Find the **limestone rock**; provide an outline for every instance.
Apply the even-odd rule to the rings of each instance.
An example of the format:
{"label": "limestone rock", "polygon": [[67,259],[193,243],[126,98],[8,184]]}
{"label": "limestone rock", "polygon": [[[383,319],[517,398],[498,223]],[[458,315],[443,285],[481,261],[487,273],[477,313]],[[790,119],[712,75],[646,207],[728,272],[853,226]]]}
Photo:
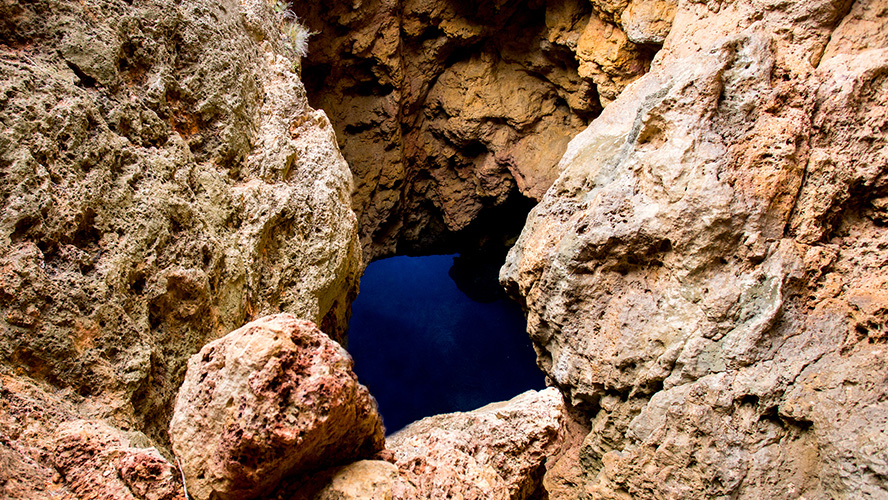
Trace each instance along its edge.
{"label": "limestone rock", "polygon": [[886,187],[887,48],[877,35],[886,25],[884,17],[860,13],[879,12],[879,1],[868,0],[850,9],[849,3],[788,2],[754,12],[756,3],[721,1],[719,10],[695,3],[679,3],[670,33],[650,72],[630,85],[585,131],[571,142],[561,164],[562,174],[533,213],[501,273],[501,281],[527,305],[529,329],[542,367],[573,405],[585,411],[591,428],[579,452],[584,478],[572,495],[589,498],[885,498],[886,414],[886,366],[883,314],[888,306],[884,219]]}
{"label": "limestone rock", "polygon": [[504,218],[510,216],[523,223],[525,212],[512,209],[495,212],[495,208],[522,197],[539,199],[559,173],[556,168],[570,138],[580,131],[627,83],[643,74],[668,28],[668,21],[651,18],[669,15],[671,3],[667,0],[650,9],[634,3],[629,15],[633,36],[649,45],[640,47],[621,32],[619,15],[603,20],[586,0],[529,3],[511,0],[471,6],[449,0],[386,0],[364,4],[338,0],[332,3],[295,2],[293,8],[317,34],[303,72],[313,104],[329,112],[345,155],[357,179],[352,204],[360,219],[360,232],[366,260],[401,252],[454,252],[461,240],[495,239]]}
{"label": "limestone rock", "polygon": [[351,177],[324,113],[309,108],[302,85],[282,45],[279,21],[265,0],[189,0],[184,2],[104,0],[89,2],[9,0],[0,5],[0,206],[0,363],[81,397],[78,410],[83,417],[107,419],[118,427],[143,430],[163,447],[175,392],[184,375],[186,359],[206,343],[261,315],[286,311],[321,324],[331,334],[341,338],[362,267],[355,215],[350,208]]}
{"label": "limestone rock", "polygon": [[155,449],[144,434],[137,432],[126,432],[113,428],[101,421],[80,419],[75,411],[72,394],[56,393],[27,378],[0,375],[0,497],[11,499],[58,499],[185,500],[177,469]]}
{"label": "limestone rock", "polygon": [[316,474],[309,478],[301,478],[295,481],[296,484],[290,485],[295,491],[278,494],[276,498],[286,498],[290,500],[391,500],[395,498],[411,498],[394,494],[398,489],[398,468],[391,463],[380,460],[361,460],[347,465]]}
{"label": "limestone rock", "polygon": [[678,2],[674,0],[632,0],[621,13],[620,24],[629,40],[637,44],[662,44],[671,30],[672,21],[674,17]]}
{"label": "limestone rock", "polygon": [[289,314],[280,314],[259,319],[207,345],[189,360],[187,374],[178,395],[170,430],[173,451],[181,461],[190,495],[197,500],[258,498],[274,489],[284,475],[296,475],[370,456],[382,449],[384,432],[375,402],[353,373],[351,358],[345,350],[310,323]]}
{"label": "limestone rock", "polygon": [[185,495],[176,468],[160,455],[156,449],[129,448],[129,440],[119,431],[100,422],[79,420],[65,423],[58,428],[55,438],[57,443],[53,458],[54,464],[77,497],[83,499],[141,500],[185,500]]}
{"label": "limestone rock", "polygon": [[392,498],[405,499],[417,498],[510,499],[526,499],[538,492],[545,469],[547,456],[557,448],[560,439],[564,407],[560,393],[551,387],[541,392],[529,391],[506,402],[492,404],[471,412],[440,415],[426,418],[410,425],[387,439],[386,445],[394,454],[394,461],[401,473]]}

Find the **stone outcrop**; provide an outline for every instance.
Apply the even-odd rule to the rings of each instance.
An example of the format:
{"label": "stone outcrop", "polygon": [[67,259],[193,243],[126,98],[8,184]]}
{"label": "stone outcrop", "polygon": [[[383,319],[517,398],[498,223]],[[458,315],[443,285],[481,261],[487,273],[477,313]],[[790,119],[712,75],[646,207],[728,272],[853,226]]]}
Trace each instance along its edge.
{"label": "stone outcrop", "polygon": [[888,493],[888,399],[885,317],[888,304],[888,274],[885,267],[888,152],[888,17],[884,0],[789,2],[766,5],[754,2],[679,3],[668,36],[649,73],[628,86],[587,129],[571,142],[561,163],[562,175],[535,209],[501,273],[502,282],[525,303],[539,364],[572,404],[586,413],[591,428],[579,452],[578,487],[558,498],[885,498]]}
{"label": "stone outcrop", "polygon": [[350,208],[351,177],[324,113],[310,109],[281,32],[281,21],[265,0],[176,2],[105,0],[90,2],[8,0],[0,3],[0,292],[0,363],[10,374],[30,376],[59,390],[69,390],[82,417],[107,419],[120,428],[143,430],[162,447],[176,390],[184,375],[186,359],[206,343],[261,315],[286,311],[317,322],[332,334],[341,338],[362,265],[354,215]]}
{"label": "stone outcrop", "polygon": [[187,374],[177,397],[170,430],[173,451],[180,460],[190,495],[196,500],[227,500],[260,498],[274,490],[284,476],[295,476],[371,456],[384,447],[384,429],[374,400],[352,371],[353,361],[344,349],[309,322],[288,314],[279,314],[254,321],[207,345],[189,360]]}
{"label": "stone outcrop", "polygon": [[439,415],[423,419],[408,426],[386,440],[386,447],[394,453],[393,461],[399,470],[399,479],[394,488],[394,498],[402,499],[427,498],[497,499],[520,500],[532,498],[539,493],[548,455],[556,450],[562,438],[563,402],[559,392],[551,388],[543,391],[529,391],[506,402],[494,403],[471,412]]}
{"label": "stone outcrop", "polygon": [[[535,2],[508,0],[483,5],[462,0],[447,0],[347,2],[294,2],[291,7],[316,33],[302,74],[314,105],[330,114],[345,156],[357,179],[352,204],[359,217],[366,260],[398,253],[456,252],[459,246],[475,246],[479,239],[494,245],[511,244],[501,222],[508,217],[522,224],[528,208],[520,209],[522,198],[539,199],[559,173],[556,167],[568,143],[627,84],[645,72],[670,23],[675,2],[589,2],[582,0]],[[494,213],[492,209],[512,200],[510,210]]]}

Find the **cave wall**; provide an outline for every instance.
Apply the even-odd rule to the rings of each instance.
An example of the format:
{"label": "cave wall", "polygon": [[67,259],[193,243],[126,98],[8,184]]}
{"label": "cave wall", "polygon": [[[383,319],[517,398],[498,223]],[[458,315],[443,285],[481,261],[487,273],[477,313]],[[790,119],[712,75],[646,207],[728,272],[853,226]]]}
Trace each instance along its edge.
{"label": "cave wall", "polygon": [[[504,0],[480,4],[461,0],[398,0],[348,1],[327,3],[291,2],[292,10],[315,32],[302,74],[313,105],[328,112],[356,181],[352,204],[360,219],[360,232],[366,260],[399,253],[451,252],[478,240],[464,231],[471,223],[509,200],[518,205],[521,197],[537,201],[558,175],[557,164],[569,141],[632,80],[645,73],[672,15],[669,1],[639,9],[635,4],[566,0],[538,1]],[[474,233],[498,233],[502,214],[492,221]],[[516,210],[515,217],[523,221],[526,212]]]}
{"label": "cave wall", "polygon": [[561,164],[563,173],[535,209],[501,272],[501,281],[527,306],[529,327],[542,369],[584,415],[589,428],[575,458],[581,467],[552,472],[549,485],[572,485],[566,498],[615,499],[638,498],[888,498],[888,363],[885,326],[888,297],[886,203],[888,192],[888,4],[883,0],[801,2],[679,2],[670,32],[649,73],[629,85],[569,146]]}
{"label": "cave wall", "polygon": [[[308,106],[292,51],[281,37],[281,20],[266,1],[110,1],[86,2],[10,0],[0,3],[0,314],[0,370],[6,387],[34,387],[60,393],[76,413],[52,412],[37,398],[23,398],[33,404],[14,407],[15,395],[5,391],[2,401],[6,410],[0,429],[13,442],[22,435],[24,450],[52,446],[52,433],[60,418],[102,418],[124,429],[145,432],[162,447],[176,391],[183,378],[187,359],[204,344],[259,316],[284,310],[316,322],[334,337],[342,338],[362,266],[356,219],[350,208],[351,176],[326,116]],[[49,430],[30,434],[22,430],[42,426]]]}

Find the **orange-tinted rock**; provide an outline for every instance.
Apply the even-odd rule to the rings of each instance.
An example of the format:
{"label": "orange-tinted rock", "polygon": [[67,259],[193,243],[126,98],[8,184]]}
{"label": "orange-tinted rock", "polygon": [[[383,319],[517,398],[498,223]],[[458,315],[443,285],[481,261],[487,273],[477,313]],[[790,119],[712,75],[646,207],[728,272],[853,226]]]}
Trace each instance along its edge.
{"label": "orange-tinted rock", "polygon": [[888,489],[886,466],[888,414],[884,322],[888,301],[885,222],[888,131],[888,52],[880,27],[886,24],[876,0],[851,6],[849,2],[788,2],[764,10],[749,2],[721,2],[720,6],[680,3],[669,35],[649,73],[632,83],[592,124],[572,141],[562,161],[563,173],[534,210],[500,277],[527,304],[529,329],[544,370],[575,406],[584,410],[592,427],[578,453],[584,470],[573,494],[590,499],[659,498],[884,498]]}
{"label": "orange-tinted rock", "polygon": [[56,442],[53,458],[54,465],[62,475],[68,486],[79,499],[140,500],[185,500],[185,494],[179,479],[178,471],[155,449],[130,448],[128,439],[120,432],[100,422],[79,420],[66,423],[60,426],[55,436]]}
{"label": "orange-tinted rock", "polygon": [[[356,181],[352,204],[359,216],[365,260],[400,252],[454,251],[467,226],[518,194],[538,200],[558,175],[557,163],[568,142],[600,109],[599,94],[608,103],[629,82],[647,69],[659,36],[668,30],[668,20],[651,29],[646,19],[654,14],[637,7],[633,33],[657,32],[645,39],[654,44],[639,48],[619,30],[619,16],[603,21],[586,0],[532,3],[509,0],[480,6],[452,0],[386,1],[362,2],[338,1],[325,5],[296,2],[293,8],[317,34],[303,72],[313,104],[329,113]],[[489,239],[500,227],[495,222],[480,232]],[[585,31],[599,34],[581,38]]]}
{"label": "orange-tinted rock", "polygon": [[207,345],[189,360],[189,368],[178,396],[170,430],[173,451],[181,461],[190,495],[197,500],[258,498],[274,489],[285,475],[296,475],[372,456],[384,446],[382,422],[373,399],[352,372],[352,360],[346,351],[310,323],[287,313],[256,320]]}

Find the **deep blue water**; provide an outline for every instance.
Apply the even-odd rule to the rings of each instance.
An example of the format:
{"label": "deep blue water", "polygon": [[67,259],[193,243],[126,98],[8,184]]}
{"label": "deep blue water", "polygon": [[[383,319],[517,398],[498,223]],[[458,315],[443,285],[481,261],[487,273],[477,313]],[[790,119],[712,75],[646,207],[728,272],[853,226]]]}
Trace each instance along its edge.
{"label": "deep blue water", "polygon": [[395,257],[370,263],[362,279],[359,297],[354,301],[348,343],[359,379],[377,399],[388,433],[393,432],[418,419],[440,413],[471,410],[495,401],[506,400],[529,389],[544,389],[544,377],[537,367],[523,314],[518,305],[505,299],[484,303],[473,301],[460,290],[448,275],[454,256]]}

